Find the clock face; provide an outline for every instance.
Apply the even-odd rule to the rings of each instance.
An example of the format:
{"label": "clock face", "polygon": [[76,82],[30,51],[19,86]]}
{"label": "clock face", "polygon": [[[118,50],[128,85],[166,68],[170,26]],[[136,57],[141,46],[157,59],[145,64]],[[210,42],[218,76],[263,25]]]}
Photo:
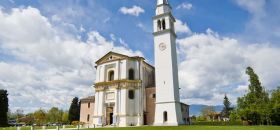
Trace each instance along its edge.
{"label": "clock face", "polygon": [[164,43],[160,43],[159,45],[159,49],[162,51],[164,51],[166,48],[166,44]]}

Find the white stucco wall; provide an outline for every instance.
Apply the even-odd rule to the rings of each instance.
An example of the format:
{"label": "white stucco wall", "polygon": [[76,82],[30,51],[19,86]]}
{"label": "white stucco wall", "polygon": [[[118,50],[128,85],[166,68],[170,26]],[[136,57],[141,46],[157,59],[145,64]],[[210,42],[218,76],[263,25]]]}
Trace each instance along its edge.
{"label": "white stucco wall", "polygon": [[[108,82],[108,75],[109,71],[114,71],[114,80],[119,80],[128,79],[129,73],[129,69],[134,69],[134,80],[142,80],[142,85],[139,89],[134,89],[134,99],[128,99],[128,92],[130,89],[108,89],[103,92],[96,92],[96,102],[93,123],[97,125],[99,123],[98,120],[102,115],[103,119],[103,125],[105,122],[104,116],[106,116],[106,111],[105,104],[111,103],[115,103],[114,110],[114,115],[116,118],[116,122],[118,126],[142,125],[143,125],[143,121],[144,101],[145,98],[143,88],[147,86],[147,78],[153,68],[144,64],[143,60],[139,60],[131,59],[127,59],[123,60],[118,60],[102,64],[97,66],[96,83],[103,82]],[[114,100],[106,100],[106,93],[110,93],[114,92],[115,96]],[[145,67],[148,69],[143,69]],[[146,78],[144,81],[143,78]],[[146,72],[142,72],[145,70]]]}
{"label": "white stucco wall", "polygon": [[[155,34],[154,38],[155,60],[155,64],[156,72],[155,70],[156,78],[156,99],[155,120],[154,125],[178,125],[183,123],[182,118],[180,102],[179,95],[178,70],[177,64],[176,41],[175,31],[173,27],[175,22],[172,15],[166,13],[170,13],[169,6],[166,5],[162,6],[157,7],[156,15],[158,15],[154,21],[154,30]],[[166,24],[166,30],[158,30],[158,25],[157,21],[164,19]],[[164,122],[163,118],[164,112],[167,112],[168,120]],[[159,46],[164,44],[165,48]]]}

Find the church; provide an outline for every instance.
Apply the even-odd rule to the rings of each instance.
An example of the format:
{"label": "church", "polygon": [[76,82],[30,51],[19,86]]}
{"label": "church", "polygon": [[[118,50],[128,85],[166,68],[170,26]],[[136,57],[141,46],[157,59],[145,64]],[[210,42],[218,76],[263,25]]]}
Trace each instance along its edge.
{"label": "church", "polygon": [[161,126],[173,126],[189,124],[189,105],[180,102],[177,59],[176,46],[176,35],[174,26],[175,20],[172,14],[172,9],[168,1],[169,0],[157,0],[156,10],[156,14],[153,18],[154,30],[154,43],[155,67],[146,62],[143,57],[135,56],[129,56],[113,52],[108,53],[94,63],[96,63],[96,78],[94,86],[95,95],[81,100],[80,122],[84,123],[85,127],[95,127],[114,126],[119,127],[148,125]]}

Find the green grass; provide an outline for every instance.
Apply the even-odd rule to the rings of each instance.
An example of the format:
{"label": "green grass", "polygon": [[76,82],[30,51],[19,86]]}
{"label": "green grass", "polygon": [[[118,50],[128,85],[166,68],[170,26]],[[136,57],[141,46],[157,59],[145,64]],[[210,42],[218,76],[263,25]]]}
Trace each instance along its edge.
{"label": "green grass", "polygon": [[[0,128],[0,130],[17,130],[17,128],[15,127],[6,127],[4,128]],[[22,127],[21,130],[30,130],[30,127]]]}
{"label": "green grass", "polygon": [[[149,126],[145,127],[136,127],[118,128],[104,128],[86,129],[81,129],[84,130],[280,130],[280,126],[188,126],[170,127],[154,127]],[[16,128],[14,127],[11,127],[7,128],[0,128],[0,130],[16,130]],[[30,127],[24,127],[20,130],[30,130]],[[38,128],[37,130],[39,130]]]}
{"label": "green grass", "polygon": [[[17,130],[17,128],[15,127],[7,127],[3,128],[0,128],[0,130]],[[27,127],[21,127],[21,130],[31,130],[31,127],[29,126],[25,126]],[[33,130],[42,130],[42,126],[35,126],[35,129]],[[56,126],[47,126],[46,129],[56,129]],[[76,128],[76,126],[68,125],[66,125],[66,128]],[[61,129],[62,129],[62,126],[58,127]]]}
{"label": "green grass", "polygon": [[84,129],[87,130],[280,130],[280,127],[274,126],[181,126],[177,127],[139,127],[121,128],[109,128],[91,129]]}
{"label": "green grass", "polygon": [[78,126],[70,125],[66,125],[65,128],[76,128]]}
{"label": "green grass", "polygon": [[[56,129],[56,126],[47,126],[46,129]],[[36,125],[35,130],[41,130],[42,128],[42,126],[37,126]]]}

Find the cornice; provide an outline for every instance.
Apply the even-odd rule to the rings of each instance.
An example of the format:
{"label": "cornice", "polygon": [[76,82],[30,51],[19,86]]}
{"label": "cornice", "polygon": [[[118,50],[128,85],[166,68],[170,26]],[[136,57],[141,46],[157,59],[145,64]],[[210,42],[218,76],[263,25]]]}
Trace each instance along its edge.
{"label": "cornice", "polygon": [[165,29],[165,30],[158,31],[153,33],[154,37],[155,36],[161,35],[165,33],[171,33],[176,39],[177,37],[177,36],[175,32],[173,30],[169,29]]}
{"label": "cornice", "polygon": [[114,89],[139,89],[137,88],[141,87],[141,85],[142,81],[140,80],[113,80],[115,81],[105,82],[100,82],[95,84],[94,87],[96,92],[100,91],[104,91],[111,88]]}
{"label": "cornice", "polygon": [[153,17],[153,20],[157,20],[158,19],[166,16],[170,16],[171,19],[175,22],[176,22],[176,20],[172,14],[171,12],[166,12],[168,13],[162,13],[164,14],[157,15]]}

